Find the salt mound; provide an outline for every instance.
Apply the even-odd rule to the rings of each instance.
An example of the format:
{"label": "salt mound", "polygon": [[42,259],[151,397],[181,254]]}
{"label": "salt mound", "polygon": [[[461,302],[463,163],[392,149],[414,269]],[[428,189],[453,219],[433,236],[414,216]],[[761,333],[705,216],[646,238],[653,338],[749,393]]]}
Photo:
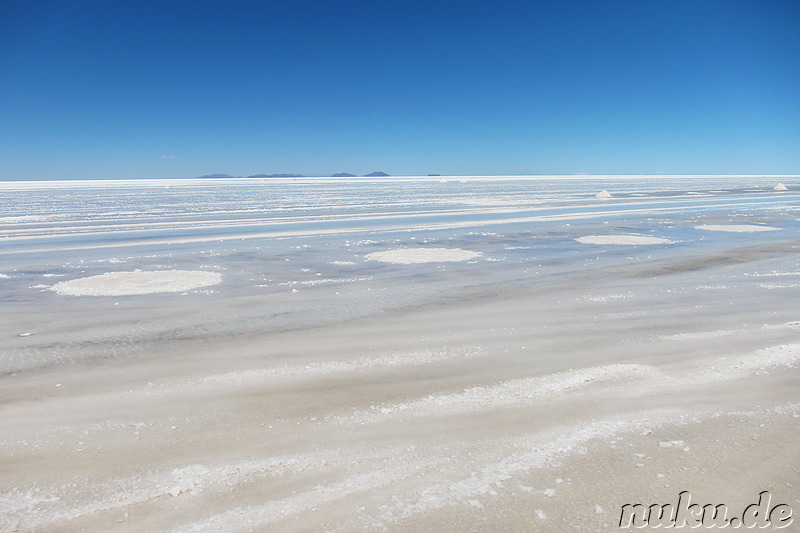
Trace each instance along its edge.
{"label": "salt mound", "polygon": [[668,239],[637,235],[592,235],[576,238],[575,240],[584,244],[607,245],[642,245],[669,244],[675,242]]}
{"label": "salt mound", "polygon": [[612,195],[606,190],[601,190],[603,191],[596,193],[596,198],[603,199],[612,198]]}
{"label": "salt mound", "polygon": [[770,227],[772,226],[750,225],[701,225],[699,226],[695,226],[695,229],[712,231],[735,232],[758,232],[779,230],[782,228]]}
{"label": "salt mound", "polygon": [[400,264],[418,264],[436,262],[458,262],[476,258],[482,255],[481,253],[457,248],[415,248],[411,249],[400,249],[377,252],[372,253],[365,256],[366,260],[372,260],[389,263]]}
{"label": "salt mound", "polygon": [[775,191],[788,191],[788,189],[783,183],[779,183],[772,189]]}
{"label": "salt mound", "polygon": [[108,272],[103,274],[61,282],[49,288],[61,295],[76,296],[113,296],[136,295],[169,292],[178,292],[217,284],[221,282],[222,278],[221,274],[216,272],[177,270],[153,271],[136,271],[124,272]]}

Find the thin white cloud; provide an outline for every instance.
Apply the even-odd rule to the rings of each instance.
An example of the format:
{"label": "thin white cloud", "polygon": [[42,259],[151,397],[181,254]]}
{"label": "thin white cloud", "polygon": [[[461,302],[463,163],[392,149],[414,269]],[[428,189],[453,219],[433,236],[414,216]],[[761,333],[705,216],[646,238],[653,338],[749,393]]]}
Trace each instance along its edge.
{"label": "thin white cloud", "polygon": [[160,158],[163,159],[177,159],[177,156],[169,155],[161,155]]}

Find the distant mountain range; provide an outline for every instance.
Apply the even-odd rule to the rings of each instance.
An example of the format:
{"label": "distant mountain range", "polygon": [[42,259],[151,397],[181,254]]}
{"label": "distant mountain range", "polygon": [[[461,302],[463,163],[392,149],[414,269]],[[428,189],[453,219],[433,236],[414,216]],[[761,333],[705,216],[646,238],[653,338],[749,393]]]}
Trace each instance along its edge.
{"label": "distant mountain range", "polygon": [[[256,178],[260,179],[269,178],[300,178],[307,177],[301,174],[279,173],[275,174],[260,174],[245,176],[234,176],[226,174],[212,174],[200,176],[195,179],[217,179],[234,178],[238,179],[247,178]],[[376,171],[363,176],[366,177],[387,177],[391,175],[381,171]],[[356,175],[345,172],[331,174],[329,177],[357,177]]]}

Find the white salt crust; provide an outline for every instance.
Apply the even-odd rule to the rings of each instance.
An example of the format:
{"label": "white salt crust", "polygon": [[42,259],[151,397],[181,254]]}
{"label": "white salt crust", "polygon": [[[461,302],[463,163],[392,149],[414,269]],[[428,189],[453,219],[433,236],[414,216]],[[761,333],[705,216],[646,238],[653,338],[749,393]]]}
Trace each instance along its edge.
{"label": "white salt crust", "polygon": [[584,244],[607,245],[642,245],[669,244],[675,242],[670,240],[662,238],[637,235],[590,235],[577,238],[575,240]]}
{"label": "white salt crust", "polygon": [[459,262],[477,258],[481,256],[481,253],[457,248],[413,248],[409,249],[397,249],[371,253],[364,257],[368,260],[397,264],[418,264],[440,262]]}
{"label": "white salt crust", "polygon": [[222,279],[221,274],[216,272],[180,270],[148,271],[138,271],[110,272],[98,275],[61,282],[54,285],[49,289],[61,295],[74,296],[114,296],[137,295],[172,292],[180,292],[202,287],[206,287],[220,283]]}
{"label": "white salt crust", "polygon": [[710,231],[733,232],[760,232],[781,230],[781,228],[757,225],[701,225],[699,226],[695,226],[695,229]]}

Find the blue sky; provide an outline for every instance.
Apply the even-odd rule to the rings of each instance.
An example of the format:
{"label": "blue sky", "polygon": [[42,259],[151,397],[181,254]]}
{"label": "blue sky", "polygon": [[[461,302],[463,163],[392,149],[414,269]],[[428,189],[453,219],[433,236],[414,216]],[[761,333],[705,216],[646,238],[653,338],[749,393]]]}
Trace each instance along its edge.
{"label": "blue sky", "polygon": [[0,0],[0,179],[167,178],[222,173],[237,175],[286,172],[321,175],[344,171],[361,174],[380,169],[393,175],[438,174],[800,174],[800,1],[491,1],[234,1]]}

